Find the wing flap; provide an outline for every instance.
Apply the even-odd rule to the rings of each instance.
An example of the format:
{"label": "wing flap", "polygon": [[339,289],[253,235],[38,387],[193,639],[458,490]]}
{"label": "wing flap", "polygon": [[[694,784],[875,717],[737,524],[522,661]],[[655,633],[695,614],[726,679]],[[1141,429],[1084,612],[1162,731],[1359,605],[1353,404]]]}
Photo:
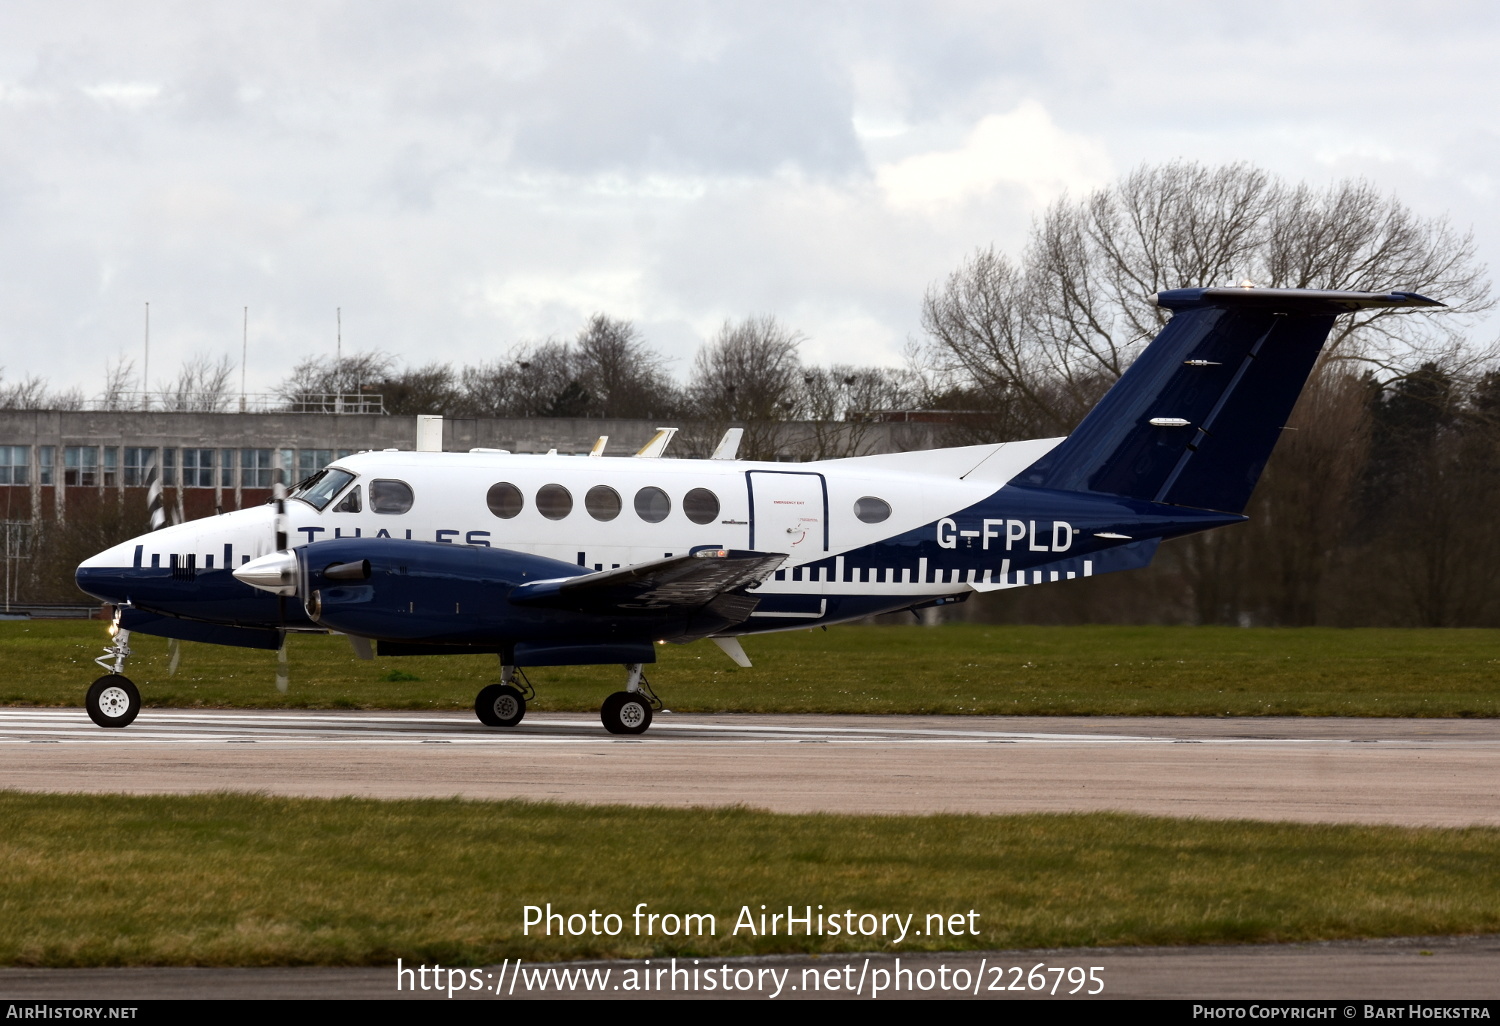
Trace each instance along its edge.
{"label": "wing flap", "polygon": [[515,589],[509,598],[512,603],[582,609],[612,608],[624,611],[654,612],[696,608],[765,580],[787,557],[783,554],[738,550],[716,549],[562,579],[531,582]]}

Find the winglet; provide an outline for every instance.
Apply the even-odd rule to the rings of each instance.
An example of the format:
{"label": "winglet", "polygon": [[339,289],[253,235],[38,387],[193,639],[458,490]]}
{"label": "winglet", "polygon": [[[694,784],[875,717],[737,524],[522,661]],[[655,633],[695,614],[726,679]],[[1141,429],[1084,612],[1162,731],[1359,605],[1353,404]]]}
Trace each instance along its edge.
{"label": "winglet", "polygon": [[656,433],[635,455],[639,458],[657,458],[661,457],[666,447],[679,429],[674,427],[658,428]]}
{"label": "winglet", "polygon": [[600,435],[587,456],[597,458],[603,456],[609,437],[608,435]]}
{"label": "winglet", "polygon": [[731,460],[735,458],[744,433],[744,428],[735,428],[727,429],[710,458],[716,460]]}

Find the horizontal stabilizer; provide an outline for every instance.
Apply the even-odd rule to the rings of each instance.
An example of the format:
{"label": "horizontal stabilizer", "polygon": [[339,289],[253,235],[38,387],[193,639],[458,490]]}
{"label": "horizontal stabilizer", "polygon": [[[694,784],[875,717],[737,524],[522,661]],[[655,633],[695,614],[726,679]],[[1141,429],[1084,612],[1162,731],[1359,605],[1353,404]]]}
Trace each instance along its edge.
{"label": "horizontal stabilizer", "polygon": [[1071,435],[1015,478],[1013,484],[1114,495],[1226,512],[1243,511],[1338,314],[1365,308],[1443,305],[1417,294],[1246,288],[1198,288],[1158,292],[1156,303],[1175,312],[1170,321]]}

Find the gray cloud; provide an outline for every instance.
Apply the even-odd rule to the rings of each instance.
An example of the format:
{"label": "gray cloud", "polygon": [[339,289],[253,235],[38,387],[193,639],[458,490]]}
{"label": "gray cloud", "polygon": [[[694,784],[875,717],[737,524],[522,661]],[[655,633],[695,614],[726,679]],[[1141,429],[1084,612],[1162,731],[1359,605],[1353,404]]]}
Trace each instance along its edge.
{"label": "gray cloud", "polygon": [[346,344],[424,359],[487,360],[521,339],[570,334],[593,309],[638,319],[684,368],[700,338],[726,317],[773,312],[808,333],[815,358],[894,361],[916,325],[921,292],[977,245],[1018,246],[1030,218],[1064,189],[1076,194],[1143,160],[1255,161],[1289,177],[1317,181],[1361,174],[1425,212],[1475,227],[1487,253],[1500,227],[1493,168],[1500,122],[1489,108],[1497,19],[1485,6],[1432,7],[1415,23],[1404,7],[1273,5],[1253,12],[1227,4],[826,3],[809,5],[362,3],[210,5],[8,4],[0,11],[0,365],[96,388],[107,359],[139,350],[141,304],[153,303],[153,366],[161,370],[195,350],[238,354],[240,308],[251,306],[252,387],[271,385],[300,354],[332,349],[334,307],[343,307]]}

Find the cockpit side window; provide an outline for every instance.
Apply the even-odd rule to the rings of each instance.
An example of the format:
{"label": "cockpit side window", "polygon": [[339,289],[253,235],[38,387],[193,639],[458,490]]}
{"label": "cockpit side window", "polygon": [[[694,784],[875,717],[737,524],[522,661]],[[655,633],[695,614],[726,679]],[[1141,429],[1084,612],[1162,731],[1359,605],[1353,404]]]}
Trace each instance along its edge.
{"label": "cockpit side window", "polygon": [[410,510],[414,501],[414,495],[411,486],[404,481],[389,479],[377,479],[370,482],[369,489],[370,509],[377,514],[402,514]]}
{"label": "cockpit side window", "polygon": [[334,508],[334,512],[357,513],[362,511],[361,495],[362,487],[356,484]]}
{"label": "cockpit side window", "polygon": [[350,482],[354,480],[355,475],[341,469],[329,467],[310,477],[300,484],[289,494],[289,498],[297,499],[306,503],[321,512],[335,496]]}

